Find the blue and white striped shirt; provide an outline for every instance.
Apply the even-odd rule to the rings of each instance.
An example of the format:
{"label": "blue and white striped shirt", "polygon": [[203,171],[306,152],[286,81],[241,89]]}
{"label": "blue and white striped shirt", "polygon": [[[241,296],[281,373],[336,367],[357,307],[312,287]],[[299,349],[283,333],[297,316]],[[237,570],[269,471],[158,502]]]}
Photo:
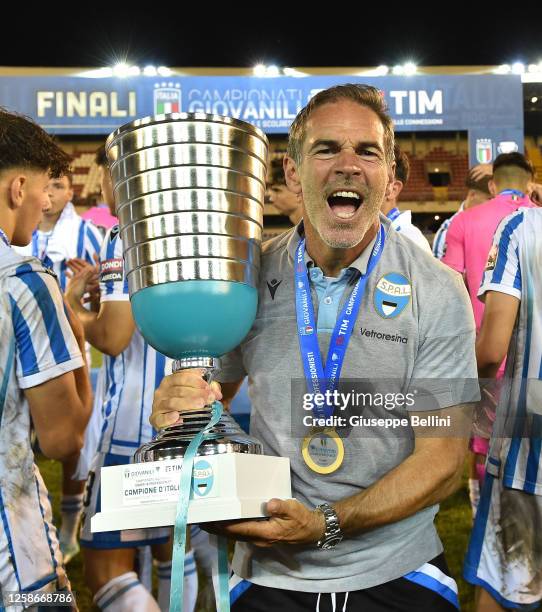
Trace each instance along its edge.
{"label": "blue and white striped shirt", "polygon": [[90,221],[84,220],[76,213],[73,205],[70,201],[65,207],[51,232],[43,232],[37,229],[33,232],[32,241],[27,247],[15,247],[16,252],[26,255],[31,255],[41,260],[45,267],[53,270],[57,276],[61,289],[65,291],[67,283],[66,269],[67,271],[66,261],[75,257],[83,259],[94,266],[94,256],[99,254],[103,238],[99,229]]}
{"label": "blue and white striped shirt", "polygon": [[55,278],[34,258],[22,256],[0,241],[0,380],[4,381],[0,390],[0,560],[0,586],[3,591],[31,592],[37,590],[56,590],[67,584],[52,520],[52,513],[47,491],[34,461],[30,440],[31,421],[29,407],[22,390],[34,387],[82,366],[83,360],[77,344],[65,315],[62,298]]}
{"label": "blue and white striped shirt", "polygon": [[433,255],[440,260],[443,258],[446,251],[446,238],[449,227],[456,215],[464,210],[464,203],[463,201],[457,212],[449,218],[443,221],[439,228],[435,234],[433,241],[432,248]]}
{"label": "blue and white striped shirt", "polygon": [[496,233],[478,296],[482,296],[488,291],[496,291],[516,297],[521,302],[517,319],[508,352],[504,383],[500,398],[488,462],[488,472],[502,477],[505,486],[542,496],[542,464],[541,459],[542,429],[542,244],[539,239],[542,234],[542,208],[521,208],[502,221]]}
{"label": "blue and white striped shirt", "polygon": [[[132,456],[139,446],[151,439],[153,432],[149,421],[155,389],[160,383],[166,372],[171,373],[171,361],[148,345],[136,327],[128,346],[121,354],[115,357],[104,355],[105,383],[105,394],[103,404],[104,423],[98,448],[99,452]],[[123,250],[122,241],[118,234],[118,226],[114,226],[106,235],[100,258],[100,278],[101,302],[116,301],[129,301],[128,282],[124,271]]]}

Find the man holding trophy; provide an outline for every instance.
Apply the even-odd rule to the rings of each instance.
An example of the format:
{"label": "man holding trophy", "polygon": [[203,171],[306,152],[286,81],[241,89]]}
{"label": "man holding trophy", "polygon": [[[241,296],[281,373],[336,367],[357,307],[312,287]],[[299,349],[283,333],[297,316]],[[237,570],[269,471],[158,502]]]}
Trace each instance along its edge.
{"label": "man holding trophy", "polygon": [[[270,499],[266,509],[270,519],[206,523],[202,527],[237,541],[230,590],[232,610],[315,610],[321,605],[336,609],[372,612],[457,609],[457,586],[448,571],[433,522],[439,503],[458,487],[466,453],[472,403],[478,400],[477,385],[464,383],[477,377],[474,349],[474,321],[462,279],[391,228],[389,221],[378,212],[394,178],[394,133],[379,90],[363,85],[342,85],[318,93],[298,115],[291,128],[288,151],[284,164],[287,185],[303,201],[303,221],[291,230],[266,243],[263,248],[256,319],[245,340],[224,358],[217,382],[207,384],[200,369],[186,369],[164,378],[155,394],[151,424],[160,429],[177,423],[180,411],[193,410],[214,399],[228,403],[247,375],[252,406],[251,434],[263,442],[264,454],[290,458],[293,499]],[[408,427],[408,434],[392,433],[374,425],[367,435],[343,434],[335,427],[307,431],[300,437],[292,433],[307,413],[291,393],[297,378],[312,392],[324,391],[321,382],[363,378],[400,380],[404,389],[423,378],[425,391],[435,401],[404,410],[405,416],[441,417],[454,423],[455,436],[437,427]],[[321,411],[314,407],[315,417],[340,413],[336,406],[325,405]]]}

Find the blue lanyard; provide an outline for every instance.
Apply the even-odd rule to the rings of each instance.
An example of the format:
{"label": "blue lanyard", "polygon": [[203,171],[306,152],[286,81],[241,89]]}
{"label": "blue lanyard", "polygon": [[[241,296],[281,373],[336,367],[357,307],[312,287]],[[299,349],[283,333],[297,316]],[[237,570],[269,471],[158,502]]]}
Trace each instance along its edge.
{"label": "blue lanyard", "polygon": [[[180,480],[180,491],[177,506],[173,540],[172,575],[169,612],[181,612],[183,605],[184,575],[184,566],[186,543],[186,533],[190,492],[193,475],[193,465],[199,446],[208,436],[209,432],[220,419],[223,409],[222,403],[213,402],[210,421],[191,441],[184,454]],[[218,612],[228,612],[230,608],[228,581],[229,574],[227,552],[227,538],[218,537],[218,583],[219,591],[217,605]]]}
{"label": "blue lanyard", "polygon": [[[311,297],[310,283],[304,259],[305,239],[300,241],[296,251],[295,274],[295,286],[296,312],[300,350],[307,386],[309,393],[318,393],[333,392],[337,387],[345,355],[362,300],[368,278],[379,260],[384,248],[385,240],[385,226],[380,225],[378,236],[370,256],[365,274],[361,275],[353,289],[351,294],[338,317],[332,335],[324,370],[318,342],[314,310]],[[313,412],[319,418],[327,418],[333,414],[333,406],[318,406],[315,401]]]}
{"label": "blue lanyard", "polygon": [[6,233],[0,228],[0,239],[7,245],[5,246],[10,246],[10,242],[8,238]]}
{"label": "blue lanyard", "polygon": [[399,209],[395,207],[388,212],[387,217],[389,220],[393,222],[396,218],[400,216],[401,213]]}
{"label": "blue lanyard", "polygon": [[514,195],[519,197],[520,198],[524,198],[525,194],[522,192],[518,190],[512,189],[507,189],[500,192],[499,195]]}

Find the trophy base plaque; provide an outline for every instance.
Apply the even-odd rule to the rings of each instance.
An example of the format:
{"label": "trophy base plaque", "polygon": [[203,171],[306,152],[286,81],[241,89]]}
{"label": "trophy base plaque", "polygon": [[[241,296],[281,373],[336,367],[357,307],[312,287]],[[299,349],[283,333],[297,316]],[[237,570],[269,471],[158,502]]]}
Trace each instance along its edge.
{"label": "trophy base plaque", "polygon": [[[265,503],[273,498],[291,499],[290,466],[288,458],[240,453],[224,453],[195,457],[188,513],[188,523],[254,518],[265,517]],[[91,531],[98,532],[175,525],[182,457],[164,460],[101,468],[101,512],[91,518]]]}

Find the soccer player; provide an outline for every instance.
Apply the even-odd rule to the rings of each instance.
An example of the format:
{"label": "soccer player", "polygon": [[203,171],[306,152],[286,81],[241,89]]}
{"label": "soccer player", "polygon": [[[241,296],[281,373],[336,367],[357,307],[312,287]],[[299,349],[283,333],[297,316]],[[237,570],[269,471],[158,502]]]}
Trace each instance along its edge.
{"label": "soccer player", "polygon": [[[55,272],[62,291],[65,291],[70,263],[74,259],[94,264],[94,257],[98,255],[103,238],[99,229],[90,222],[82,219],[77,213],[72,202],[74,193],[71,172],[67,171],[60,176],[50,179],[47,188],[50,204],[38,226],[33,232],[31,243],[18,251],[22,254],[34,256],[41,260],[44,266]],[[77,464],[77,457],[72,461],[63,463],[62,497],[61,502],[61,524],[59,532],[59,540],[66,564],[80,551],[77,541],[77,534],[82,508],[84,484],[73,477]],[[90,350],[87,346],[87,360],[90,364]]]}
{"label": "soccer player", "polygon": [[390,219],[393,228],[410,239],[421,248],[427,252],[431,252],[431,248],[427,240],[419,228],[412,223],[412,215],[410,210],[401,211],[399,210],[397,201],[402,190],[408,180],[410,172],[410,165],[407,156],[396,143],[394,147],[395,165],[395,170],[394,179],[391,184],[389,192],[385,196],[381,209],[382,213]]}
{"label": "soccer player", "polygon": [[61,176],[50,180],[48,186],[48,193],[51,205],[43,215],[43,219],[33,233],[31,243],[23,249],[18,250],[23,254],[30,254],[40,259],[44,265],[55,272],[59,281],[61,289],[65,290],[67,282],[67,262],[74,258],[82,259],[90,264],[94,264],[94,256],[99,254],[103,238],[99,230],[92,222],[83,220],[77,213],[72,202],[73,194],[72,174],[68,171]]}
{"label": "soccer player", "polygon": [[295,225],[302,219],[302,206],[299,197],[287,188],[283,167],[282,159],[271,161],[271,177],[266,189],[266,202],[271,204],[283,215],[287,216],[292,224]]}
{"label": "soccer player", "polygon": [[[128,464],[138,447],[151,439],[153,431],[149,421],[155,387],[162,381],[167,366],[171,372],[170,361],[147,344],[137,329],[132,315],[124,266],[122,241],[119,235],[119,227],[115,226],[107,233],[100,255],[100,307],[98,313],[86,310],[80,302],[95,274],[95,269],[90,265],[76,272],[68,283],[66,297],[82,323],[90,343],[104,354],[104,368],[106,373],[105,392],[102,409],[104,420],[97,452],[91,465],[88,478],[81,534],[81,543],[85,565],[85,579],[94,596],[94,601],[97,606],[110,612],[155,612],[166,609],[169,601],[171,562],[170,529],[143,529],[97,533],[90,533],[90,518],[101,509],[100,490],[100,467]],[[153,553],[158,562],[159,589],[158,604],[134,572],[137,547],[153,545]],[[107,166],[101,165],[102,193],[107,203],[113,208],[114,199],[110,176]],[[185,611],[193,608],[197,591],[197,575],[193,572],[189,577],[189,584],[185,586]],[[185,564],[194,565],[193,554],[189,551]]]}
{"label": "soccer player", "polygon": [[[488,185],[494,197],[484,203],[459,213],[453,220],[449,228],[446,240],[447,247],[442,262],[464,275],[475,318],[477,333],[480,329],[484,308],[477,295],[495,231],[502,219],[521,206],[531,207],[535,206],[526,194],[530,192],[534,172],[530,163],[521,153],[499,154],[493,165],[493,176]],[[479,409],[478,413],[484,419],[477,418],[477,428],[471,440],[470,449],[474,455],[470,474],[469,487],[473,514],[475,513],[480,489],[485,473],[485,464],[494,413],[490,404],[485,403]]]}
{"label": "soccer player", "polygon": [[[152,420],[159,428],[177,422],[179,410],[192,409],[210,396],[228,403],[247,374],[252,405],[250,432],[263,442],[266,454],[290,458],[293,499],[267,502],[268,519],[205,524],[201,527],[237,539],[230,593],[233,611],[316,610],[430,612],[458,610],[457,587],[449,575],[434,526],[435,506],[459,486],[467,444],[464,431],[470,427],[471,403],[479,398],[478,389],[464,382],[476,375],[473,316],[462,280],[397,231],[379,210],[394,178],[393,124],[377,88],[349,83],[318,92],[300,112],[291,126],[285,172],[289,187],[303,198],[303,224],[263,244],[258,315],[246,339],[225,358],[218,382],[206,383],[198,371],[188,370],[165,377],[155,395]],[[393,375],[406,389],[418,379],[439,398],[437,413],[458,421],[457,438],[441,434],[435,427],[422,433],[417,426],[396,436],[379,428],[341,437],[339,430],[307,431],[303,438],[292,432],[292,423],[303,418],[301,407],[291,395],[291,380],[301,377],[312,394],[315,370],[321,383],[329,372],[338,379],[370,377],[373,382]],[[283,280],[272,298],[266,283],[269,277]],[[349,323],[352,334],[344,339],[339,332]],[[387,341],[399,333],[406,342]],[[442,378],[448,378],[443,394]]]}
{"label": "soccer player", "polygon": [[541,460],[542,388],[542,252],[540,244],[542,229],[542,209],[521,208],[502,221],[495,236],[479,294],[485,302],[485,310],[476,350],[480,379],[491,379],[495,377],[501,363],[506,355],[506,371],[489,451],[486,477],[465,563],[465,579],[481,588],[477,611],[489,612],[511,608],[534,609],[542,599],[542,551],[539,525],[542,520],[542,464]]}
{"label": "soccer player", "polygon": [[492,176],[492,166],[489,164],[480,164],[470,169],[466,181],[467,193],[465,199],[461,204],[457,212],[441,224],[434,237],[432,249],[434,256],[441,260],[444,255],[446,248],[446,238],[449,226],[457,215],[464,210],[467,210],[485,202],[492,197],[489,188],[489,182]]}
{"label": "soccer player", "polygon": [[16,253],[11,245],[26,246],[31,240],[33,231],[40,221],[43,209],[49,207],[48,182],[68,171],[69,158],[40,127],[21,116],[0,110],[0,336],[0,495],[0,586],[5,603],[8,592],[19,593],[22,598],[37,593],[52,593],[70,588],[63,565],[46,488],[35,464],[30,442],[31,421],[43,453],[49,458],[65,460],[77,455],[82,445],[83,434],[90,412],[91,389],[84,357],[84,334],[74,318],[70,327],[56,278],[37,259]]}

